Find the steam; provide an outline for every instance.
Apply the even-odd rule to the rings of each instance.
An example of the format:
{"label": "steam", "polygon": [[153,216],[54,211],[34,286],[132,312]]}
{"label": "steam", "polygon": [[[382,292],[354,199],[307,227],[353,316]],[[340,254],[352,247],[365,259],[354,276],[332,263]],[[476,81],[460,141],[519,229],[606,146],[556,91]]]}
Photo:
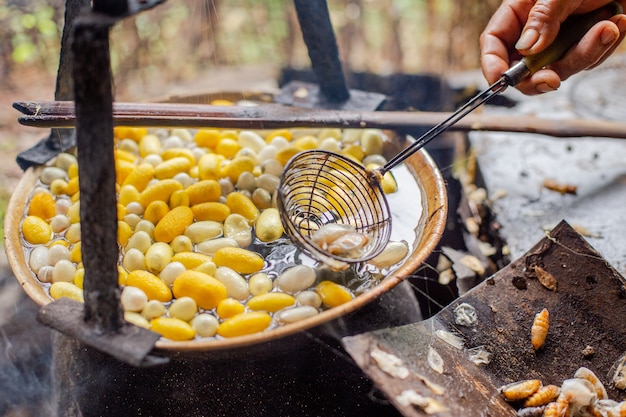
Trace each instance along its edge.
{"label": "steam", "polygon": [[53,416],[51,374],[50,369],[52,358],[51,331],[36,321],[37,306],[24,293],[8,268],[0,264],[0,416]]}

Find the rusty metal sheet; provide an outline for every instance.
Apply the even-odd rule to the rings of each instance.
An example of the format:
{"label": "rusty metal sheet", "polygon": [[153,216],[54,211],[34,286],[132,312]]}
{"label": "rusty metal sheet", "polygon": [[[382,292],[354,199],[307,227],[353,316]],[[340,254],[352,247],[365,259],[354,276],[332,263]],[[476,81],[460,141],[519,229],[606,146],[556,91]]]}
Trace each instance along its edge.
{"label": "rusty metal sheet", "polygon": [[[626,280],[615,270],[566,222],[562,222],[522,257],[483,282],[427,321],[343,338],[343,345],[357,363],[404,416],[424,416],[429,414],[419,406],[402,404],[400,395],[407,389],[430,398],[445,408],[436,415],[447,416],[488,415],[515,416],[515,410],[502,399],[497,389],[502,385],[523,379],[536,378],[547,384],[559,385],[581,366],[591,369],[605,385],[610,398],[619,399],[625,394],[610,385],[611,369],[624,353],[626,348]],[[545,345],[536,352],[531,345],[530,331],[535,314],[544,308],[550,312],[550,325]],[[409,372],[405,379],[384,371],[371,354],[380,350],[400,359]],[[454,311],[463,303],[475,308],[477,320],[474,325],[458,324]],[[489,363],[478,365],[468,359],[469,350],[479,347],[491,355]],[[536,266],[556,277],[556,290],[543,286],[537,278]],[[462,350],[452,346],[439,337],[443,331],[458,336],[463,342]],[[428,360],[429,351],[438,353],[442,360],[442,372]]]}

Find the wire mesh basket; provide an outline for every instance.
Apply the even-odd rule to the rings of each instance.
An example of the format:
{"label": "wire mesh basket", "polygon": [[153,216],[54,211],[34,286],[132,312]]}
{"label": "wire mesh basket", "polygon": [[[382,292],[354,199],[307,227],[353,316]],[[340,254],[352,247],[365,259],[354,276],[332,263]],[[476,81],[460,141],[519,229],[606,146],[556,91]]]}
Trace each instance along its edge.
{"label": "wire mesh basket", "polygon": [[355,231],[368,236],[368,244],[364,247],[358,261],[365,261],[378,255],[385,247],[391,235],[391,212],[380,185],[380,177],[377,172],[364,169],[361,165],[341,155],[326,151],[307,151],[294,156],[286,165],[279,189],[279,206],[285,231],[300,248],[315,259],[337,269],[344,269],[346,263],[355,263],[354,258],[333,254],[312,242],[312,236],[325,225],[340,224],[353,226]]}

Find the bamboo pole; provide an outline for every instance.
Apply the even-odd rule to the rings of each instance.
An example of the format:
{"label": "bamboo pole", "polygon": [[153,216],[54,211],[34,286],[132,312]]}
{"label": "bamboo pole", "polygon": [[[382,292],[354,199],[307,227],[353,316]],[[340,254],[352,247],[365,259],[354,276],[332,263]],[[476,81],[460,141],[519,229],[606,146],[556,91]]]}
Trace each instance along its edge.
{"label": "bamboo pole", "polygon": [[[436,112],[343,111],[310,109],[269,104],[250,107],[246,106],[217,106],[197,104],[143,103],[129,103],[117,102],[113,105],[115,125],[127,126],[163,127],[265,129],[304,127],[375,128],[403,131],[420,128],[429,128],[446,119],[451,113]],[[453,125],[450,130],[463,131],[479,131],[514,132],[543,134],[555,137],[590,137],[626,138],[626,123],[591,119],[571,119],[561,120],[524,116],[493,115],[472,113]],[[49,128],[73,128],[75,123],[74,104],[68,101],[30,102],[21,101],[12,105],[25,115],[18,119],[22,125]]]}

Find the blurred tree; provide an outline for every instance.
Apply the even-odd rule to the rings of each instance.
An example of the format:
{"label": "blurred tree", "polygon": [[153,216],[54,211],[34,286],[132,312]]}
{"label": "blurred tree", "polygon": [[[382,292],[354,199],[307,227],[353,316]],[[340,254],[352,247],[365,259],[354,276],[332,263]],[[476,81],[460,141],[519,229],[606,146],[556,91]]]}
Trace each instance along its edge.
{"label": "blurred tree", "polygon": [[[166,2],[154,9],[120,22],[112,31],[112,62],[117,89],[157,82],[163,84],[192,79],[210,67],[256,65],[305,67],[310,64],[293,10],[292,0],[180,0]],[[477,68],[479,63],[478,35],[501,0],[467,0],[462,3],[454,0],[328,0],[342,60],[347,70],[383,73],[397,72],[414,73],[420,72],[441,73]],[[57,70],[60,37],[63,20],[64,0],[11,0],[0,6],[0,74],[6,86],[12,74],[25,67],[34,67],[41,71],[53,72]]]}
{"label": "blurred tree", "polygon": [[23,65],[40,67],[45,71],[55,71],[58,63],[59,43],[61,32],[59,22],[63,18],[64,8],[64,0],[58,0],[47,1],[41,0],[33,0],[31,1],[11,1],[0,3],[0,52],[1,80],[10,85],[9,75]]}

